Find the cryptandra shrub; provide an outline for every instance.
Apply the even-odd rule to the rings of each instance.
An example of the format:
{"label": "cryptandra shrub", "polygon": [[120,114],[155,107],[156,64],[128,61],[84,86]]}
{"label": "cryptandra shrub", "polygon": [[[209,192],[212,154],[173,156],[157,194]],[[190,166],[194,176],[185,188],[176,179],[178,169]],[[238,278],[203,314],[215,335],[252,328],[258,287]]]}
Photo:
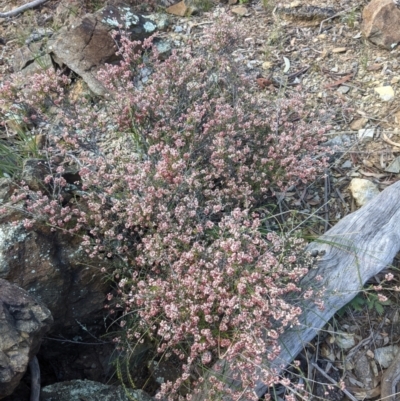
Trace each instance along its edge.
{"label": "cryptandra shrub", "polygon": [[[218,358],[224,358],[239,368],[243,389],[230,391],[234,400],[244,396],[255,398],[252,387],[266,347],[272,350],[267,357],[273,359],[279,351],[278,339],[285,327],[296,324],[301,298],[315,296],[311,288],[303,292],[298,283],[312,263],[302,251],[302,240],[265,231],[262,218],[277,191],[283,191],[296,183],[314,180],[326,163],[319,146],[324,130],[318,125],[314,114],[307,110],[305,98],[299,93],[274,102],[259,93],[230,52],[242,41],[231,20],[223,18],[210,27],[198,48],[189,42],[164,61],[160,60],[151,38],[140,44],[121,34],[119,39],[121,64],[107,66],[98,76],[110,92],[108,98],[94,103],[89,99],[69,104],[64,93],[65,76],[49,73],[36,76],[34,85],[21,93],[13,83],[4,84],[1,95],[3,102],[30,104],[38,110],[36,118],[53,123],[53,129],[47,135],[48,146],[42,152],[49,169],[46,191],[32,192],[26,187],[13,197],[17,203],[25,198],[25,210],[30,215],[24,224],[31,227],[33,219],[44,219],[54,227],[82,237],[82,244],[90,258],[101,259],[103,273],[112,275],[118,290],[108,297],[110,304],[105,305],[121,327],[121,335],[115,339],[120,349],[129,352],[138,343],[150,339],[157,344],[158,362],[174,357],[180,363],[176,380],[161,384],[157,398],[191,399],[204,374]],[[218,400],[219,394],[229,392],[216,375],[209,378],[211,400]],[[66,170],[79,170],[80,180],[73,185],[64,178]],[[120,269],[112,272],[107,270],[107,258],[120,258]],[[260,377],[269,383],[280,381],[265,366]],[[146,73],[147,81],[138,79]]]}

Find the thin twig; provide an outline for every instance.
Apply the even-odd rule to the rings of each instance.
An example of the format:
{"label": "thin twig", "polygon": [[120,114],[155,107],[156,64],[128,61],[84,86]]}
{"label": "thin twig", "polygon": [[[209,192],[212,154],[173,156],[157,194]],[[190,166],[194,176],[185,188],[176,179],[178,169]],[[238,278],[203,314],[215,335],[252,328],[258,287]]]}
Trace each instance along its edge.
{"label": "thin twig", "polygon": [[48,0],[35,0],[31,2],[23,5],[15,9],[8,12],[2,13],[0,13],[0,18],[3,18],[12,17],[27,10],[31,8],[33,8],[43,3]]}
{"label": "thin twig", "polygon": [[355,6],[354,6],[342,11],[337,13],[332,16],[321,21],[320,25],[319,34],[321,34],[323,25],[326,22],[332,19],[336,18],[336,17],[353,10],[359,7],[359,5]]}
{"label": "thin twig", "polygon": [[85,342],[71,340],[65,339],[61,339],[48,337],[44,337],[44,339],[53,341],[69,343],[83,345],[98,345],[111,344],[111,342],[103,342],[105,341],[95,343]]}
{"label": "thin twig", "polygon": [[400,147],[400,143],[397,143],[389,139],[385,133],[386,132],[381,132],[382,139],[387,143],[397,147]]}
{"label": "thin twig", "polygon": [[[340,388],[340,387],[337,382],[333,379],[327,374],[326,374],[324,370],[320,368],[317,364],[313,362],[312,365],[315,369],[316,369],[328,380]],[[347,397],[353,401],[358,401],[348,390],[344,389],[342,389],[343,393],[345,393]]]}
{"label": "thin twig", "polygon": [[324,195],[325,215],[325,223],[324,232],[328,231],[329,227],[329,209],[328,204],[330,196],[331,188],[330,183],[329,170],[325,168],[324,183]]}

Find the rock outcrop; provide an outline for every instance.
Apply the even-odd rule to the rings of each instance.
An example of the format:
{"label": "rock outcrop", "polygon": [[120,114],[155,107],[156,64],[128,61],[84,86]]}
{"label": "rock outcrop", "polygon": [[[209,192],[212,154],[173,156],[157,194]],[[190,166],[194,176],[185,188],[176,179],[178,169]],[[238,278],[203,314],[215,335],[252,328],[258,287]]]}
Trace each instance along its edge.
{"label": "rock outcrop", "polygon": [[132,40],[142,40],[156,32],[158,28],[156,23],[151,19],[137,14],[128,6],[119,6],[109,5],[93,14],[87,14],[69,26],[62,28],[55,38],[50,41],[48,47],[55,62],[60,65],[65,65],[77,74],[82,77],[92,91],[98,95],[105,95],[107,91],[97,78],[97,71],[107,63],[112,63],[118,59],[116,55],[117,47],[116,41],[112,36],[112,31],[121,29],[129,34]]}
{"label": "rock outcrop", "polygon": [[400,41],[400,31],[399,27],[400,21],[400,9],[395,4],[393,0],[373,0],[363,9],[363,20],[362,29],[364,36],[370,40],[373,43],[389,50],[393,49]]}
{"label": "rock outcrop", "polygon": [[[94,380],[106,380],[112,373],[110,363],[113,345],[101,339],[106,330],[104,319],[104,304],[105,296],[111,289],[100,270],[101,266],[87,256],[80,245],[80,237],[67,235],[59,231],[53,231],[43,222],[35,222],[32,228],[26,229],[22,222],[26,216],[17,208],[23,204],[13,205],[10,200],[14,185],[7,179],[0,179],[0,206],[7,206],[0,215],[0,278],[19,286],[48,307],[54,318],[54,323],[42,345],[38,357],[41,367],[50,372],[50,382],[86,378]],[[0,390],[0,395],[8,395],[18,383],[26,369],[30,356],[35,354],[29,349],[16,347],[14,357],[15,361],[20,361],[22,368],[15,368],[18,374],[12,375],[0,353],[0,385],[2,373],[7,384],[7,391]],[[36,159],[29,159],[25,162],[22,177],[31,189],[46,191],[50,188],[42,181],[46,173],[45,164]],[[22,391],[22,396],[12,394],[12,400],[28,399],[20,385],[16,392]],[[113,260],[107,260],[107,267],[113,266]],[[4,337],[0,329],[0,344]],[[3,292],[0,287],[0,300]]]}
{"label": "rock outcrop", "polygon": [[113,38],[113,31],[125,31],[132,40],[144,40],[159,30],[164,30],[168,25],[168,19],[166,14],[154,14],[146,16],[135,13],[130,6],[122,4],[110,4],[93,14],[87,14],[80,18],[71,16],[71,7],[60,4],[56,18],[60,21],[69,23],[56,33],[49,31],[37,30],[22,48],[18,49],[12,56],[12,65],[15,72],[21,72],[26,75],[42,71],[53,67],[53,62],[60,67],[66,66],[82,78],[94,94],[102,96],[108,92],[97,78],[97,73],[105,64],[117,62],[119,58],[116,54],[118,49],[117,40]]}
{"label": "rock outcrop", "polygon": [[27,368],[30,360],[39,350],[43,335],[49,330],[53,321],[50,311],[46,306],[22,289],[4,280],[0,279],[0,399],[4,398],[12,393],[19,383]]}
{"label": "rock outcrop", "polygon": [[103,324],[103,304],[106,294],[109,290],[109,286],[104,282],[104,278],[100,271],[101,266],[97,263],[90,264],[87,256],[80,247],[78,238],[51,231],[46,225],[38,223],[30,230],[26,230],[21,222],[15,223],[21,218],[16,211],[0,217],[0,278],[4,279],[17,285],[36,297],[50,309],[55,321],[53,332],[57,332],[61,327],[64,336],[75,335],[79,323],[85,325]]}

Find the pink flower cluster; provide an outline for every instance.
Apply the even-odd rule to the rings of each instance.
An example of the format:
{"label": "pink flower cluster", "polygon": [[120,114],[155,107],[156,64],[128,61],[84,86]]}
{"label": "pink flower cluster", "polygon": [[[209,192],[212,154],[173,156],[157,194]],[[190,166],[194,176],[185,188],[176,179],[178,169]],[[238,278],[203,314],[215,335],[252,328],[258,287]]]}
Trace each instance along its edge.
{"label": "pink flower cluster", "polygon": [[[40,117],[51,122],[56,108],[58,129],[48,134],[48,146],[44,151],[50,174],[46,179],[47,193],[30,193],[24,206],[33,218],[44,218],[53,226],[82,236],[82,244],[90,257],[105,260],[115,257],[120,258],[120,269],[113,272],[117,285],[116,294],[108,294],[108,300],[115,303],[109,313],[121,312],[122,316],[118,323],[123,333],[116,341],[123,348],[123,339],[128,342],[142,341],[145,336],[157,341],[160,361],[173,356],[181,361],[180,376],[161,386],[158,397],[167,396],[169,400],[191,398],[205,371],[216,361],[223,358],[236,367],[243,387],[239,392],[229,389],[215,376],[207,378],[214,387],[210,394],[231,391],[232,399],[239,399],[239,394],[255,398],[252,388],[266,348],[270,350],[269,358],[273,359],[279,351],[278,338],[287,325],[295,325],[302,309],[293,302],[300,294],[299,280],[307,272],[312,262],[302,253],[303,241],[265,232],[259,210],[266,210],[275,193],[299,182],[311,182],[322,170],[326,163],[319,146],[324,131],[312,117],[300,92],[274,103],[256,93],[253,83],[247,80],[241,68],[232,59],[229,50],[241,37],[227,18],[211,27],[200,48],[194,49],[190,44],[175,52],[167,61],[160,61],[156,50],[151,51],[152,38],[141,45],[146,54],[138,53],[138,44],[123,36],[119,43],[121,63],[104,69],[98,76],[111,92],[109,98],[94,105],[85,100],[67,105],[63,90],[64,78],[51,74],[36,77],[37,83],[32,93],[28,90],[21,101],[36,105],[41,103]],[[69,197],[64,172],[72,168],[79,170],[80,180],[74,184],[79,190]],[[139,83],[137,78],[144,67],[153,70],[147,83]],[[261,372],[270,383],[280,381],[265,367]],[[305,298],[314,297],[313,289],[306,289]],[[2,95],[11,96],[11,86],[7,86]],[[111,142],[100,139],[105,135],[112,136]]]}

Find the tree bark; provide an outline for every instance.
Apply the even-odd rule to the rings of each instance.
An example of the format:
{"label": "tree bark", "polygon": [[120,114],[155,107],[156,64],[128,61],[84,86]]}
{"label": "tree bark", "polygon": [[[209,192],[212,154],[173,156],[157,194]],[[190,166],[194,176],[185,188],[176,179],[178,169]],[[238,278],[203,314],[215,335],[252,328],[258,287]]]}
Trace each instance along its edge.
{"label": "tree bark", "polygon": [[[263,365],[279,374],[293,361],[306,344],[312,340],[318,332],[332,317],[336,312],[348,303],[360,292],[367,280],[377,274],[393,261],[395,256],[400,249],[400,181],[384,190],[366,205],[357,211],[348,215],[338,222],[335,226],[314,242],[307,247],[308,251],[323,254],[318,263],[317,268],[310,271],[301,281],[302,287],[306,289],[310,287],[318,289],[324,288],[324,309],[320,310],[312,300],[305,300],[302,306],[303,312],[300,318],[300,325],[286,330],[280,338],[281,350],[279,357],[271,361],[265,358]],[[225,361],[220,361],[216,364],[223,368],[225,377],[232,377],[233,372]],[[259,397],[267,391],[267,386],[259,380],[254,390]],[[194,397],[194,401],[200,401],[207,398],[207,388],[205,384],[200,393]],[[227,385],[236,387],[241,384],[236,381],[227,379]],[[316,280],[316,276],[322,276],[321,282]],[[228,396],[223,401],[231,401]],[[245,401],[245,397],[240,400]]]}

